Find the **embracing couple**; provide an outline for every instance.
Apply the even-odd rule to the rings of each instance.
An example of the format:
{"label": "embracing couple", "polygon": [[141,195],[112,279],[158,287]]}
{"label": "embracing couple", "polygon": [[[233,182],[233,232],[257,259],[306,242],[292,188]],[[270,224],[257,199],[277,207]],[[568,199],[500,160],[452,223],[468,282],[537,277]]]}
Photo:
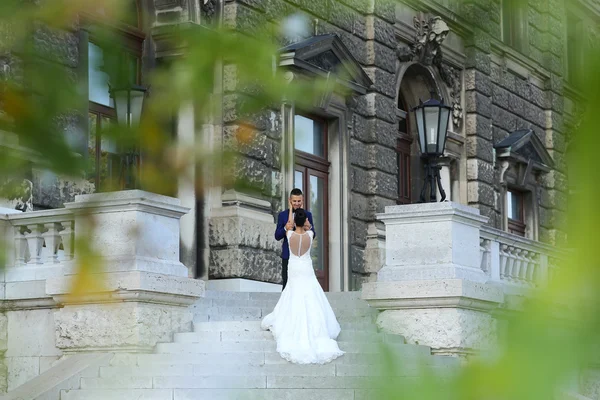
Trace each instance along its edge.
{"label": "embracing couple", "polygon": [[331,361],[343,354],[335,340],[341,331],[340,326],[326,297],[315,275],[310,252],[315,235],[311,213],[303,209],[303,192],[299,189],[292,189],[289,199],[289,208],[279,214],[275,236],[276,240],[283,240],[282,257],[282,267],[283,289],[281,296],[272,313],[266,316],[262,322],[262,328],[271,331],[277,343],[277,350],[283,358],[291,362],[302,364],[316,363],[323,364]]}

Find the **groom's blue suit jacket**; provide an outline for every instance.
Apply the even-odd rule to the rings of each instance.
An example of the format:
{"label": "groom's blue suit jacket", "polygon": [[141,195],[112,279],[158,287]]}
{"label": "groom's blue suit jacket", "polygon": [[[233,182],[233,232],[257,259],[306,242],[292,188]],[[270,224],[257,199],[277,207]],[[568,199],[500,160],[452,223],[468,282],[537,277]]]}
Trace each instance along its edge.
{"label": "groom's blue suit jacket", "polygon": [[[280,212],[278,216],[278,220],[276,229],[275,234],[275,239],[279,241],[283,239],[282,248],[281,259],[289,259],[289,250],[287,238],[285,228],[285,226],[289,218],[289,208],[287,210]],[[305,210],[309,222],[312,230],[314,234],[314,227],[312,215],[310,212]],[[314,236],[316,238],[316,232]]]}

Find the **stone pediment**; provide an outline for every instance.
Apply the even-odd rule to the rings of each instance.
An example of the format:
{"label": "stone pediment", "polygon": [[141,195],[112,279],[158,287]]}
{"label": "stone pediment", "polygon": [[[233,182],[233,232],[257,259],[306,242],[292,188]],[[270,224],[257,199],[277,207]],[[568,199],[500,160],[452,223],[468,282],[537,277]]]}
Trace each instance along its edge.
{"label": "stone pediment", "polygon": [[540,139],[531,129],[525,129],[512,132],[509,136],[494,146],[498,159],[507,159],[526,164],[531,164],[534,169],[544,171],[548,171],[553,168],[554,164],[553,160]]}
{"label": "stone pediment", "polygon": [[280,50],[280,66],[286,66],[311,74],[326,77],[333,73],[336,77],[337,82],[359,94],[365,94],[373,83],[360,65],[336,34],[325,34],[311,37],[302,41],[288,45]]}

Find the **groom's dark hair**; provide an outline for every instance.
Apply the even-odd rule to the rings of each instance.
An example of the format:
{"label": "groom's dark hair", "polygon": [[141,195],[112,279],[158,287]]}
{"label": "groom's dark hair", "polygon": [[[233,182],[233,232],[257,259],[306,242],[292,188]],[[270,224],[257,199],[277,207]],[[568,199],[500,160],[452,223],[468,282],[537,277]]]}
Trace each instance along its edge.
{"label": "groom's dark hair", "polygon": [[303,195],[302,190],[298,188],[293,188],[290,193],[290,197],[295,196],[301,196]]}
{"label": "groom's dark hair", "polygon": [[307,218],[307,215],[304,209],[300,208],[295,210],[294,218],[294,222],[296,226],[301,227],[299,226],[304,226],[305,223]]}

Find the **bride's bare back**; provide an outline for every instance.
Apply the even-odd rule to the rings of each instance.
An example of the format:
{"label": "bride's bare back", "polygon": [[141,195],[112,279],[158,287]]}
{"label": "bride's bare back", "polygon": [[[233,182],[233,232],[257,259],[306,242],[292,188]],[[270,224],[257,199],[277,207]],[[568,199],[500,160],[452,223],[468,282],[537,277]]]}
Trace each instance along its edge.
{"label": "bride's bare back", "polygon": [[291,253],[297,257],[301,257],[307,253],[310,250],[312,241],[312,231],[307,231],[302,234],[297,233],[292,231],[293,232],[289,232],[289,236],[288,239]]}

